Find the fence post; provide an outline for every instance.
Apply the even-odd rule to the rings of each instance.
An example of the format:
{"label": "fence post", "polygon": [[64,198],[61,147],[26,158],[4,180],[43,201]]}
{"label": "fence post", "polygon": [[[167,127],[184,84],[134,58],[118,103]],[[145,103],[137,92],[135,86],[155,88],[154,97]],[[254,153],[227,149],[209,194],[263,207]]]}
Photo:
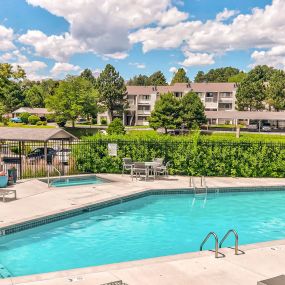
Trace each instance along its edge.
{"label": "fence post", "polygon": [[23,177],[22,172],[22,142],[20,141],[18,142],[19,146],[19,163],[20,161],[19,166],[19,173],[20,179],[22,179],[22,175]]}

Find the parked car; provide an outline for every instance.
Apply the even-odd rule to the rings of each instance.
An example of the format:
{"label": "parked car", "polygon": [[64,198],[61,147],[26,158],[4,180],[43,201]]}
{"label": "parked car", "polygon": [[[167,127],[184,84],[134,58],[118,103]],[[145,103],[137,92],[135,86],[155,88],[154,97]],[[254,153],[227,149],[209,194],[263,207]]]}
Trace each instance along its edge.
{"label": "parked car", "polygon": [[[35,149],[27,155],[27,158],[32,159],[44,159],[45,157],[45,151],[44,147],[40,147]],[[52,148],[48,147],[47,150],[47,162],[50,163],[51,163],[53,159],[56,154],[56,150]]]}
{"label": "parked car", "polygon": [[87,124],[88,122],[89,121],[84,118],[78,118],[76,121],[77,124]]}
{"label": "parked car", "polygon": [[15,118],[11,118],[10,121],[14,123],[22,123],[22,122],[21,118],[17,117],[13,117]]}
{"label": "parked car", "polygon": [[258,130],[258,124],[250,124],[246,127],[250,130]]}
{"label": "parked car", "polygon": [[60,163],[67,165],[69,162],[70,155],[71,151],[70,149],[61,149],[57,151],[57,156]]}
{"label": "parked car", "polygon": [[269,132],[267,131],[271,131],[272,128],[270,124],[268,123],[264,123],[262,127],[262,131]]}

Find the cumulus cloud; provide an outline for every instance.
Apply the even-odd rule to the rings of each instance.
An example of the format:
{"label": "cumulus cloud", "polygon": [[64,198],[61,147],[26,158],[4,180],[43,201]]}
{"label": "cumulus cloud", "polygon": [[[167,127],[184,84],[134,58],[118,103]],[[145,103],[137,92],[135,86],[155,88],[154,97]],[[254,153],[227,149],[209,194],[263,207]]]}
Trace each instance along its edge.
{"label": "cumulus cloud", "polygon": [[73,54],[82,52],[86,50],[83,44],[71,37],[71,36],[68,32],[63,35],[58,36],[54,35],[48,36],[42,32],[38,30],[29,30],[26,34],[21,35],[18,40],[24,44],[33,46],[37,55],[44,57],[50,58],[59,61],[65,61]]}
{"label": "cumulus cloud", "polygon": [[53,76],[57,77],[61,75],[62,76],[72,72],[77,72],[81,70],[81,68],[79,66],[68,63],[58,62],[56,62],[52,68],[50,72],[52,75]]}
{"label": "cumulus cloud", "polygon": [[5,27],[6,26],[0,25],[0,51],[7,51],[15,48],[15,46],[13,42],[14,37],[14,33],[13,29]]}
{"label": "cumulus cloud", "polygon": [[171,67],[169,70],[169,72],[174,73],[176,73],[178,70],[179,69],[175,67]]}
{"label": "cumulus cloud", "polygon": [[[57,44],[68,38],[80,43],[84,49],[98,54],[105,55],[121,54],[125,54],[131,46],[128,36],[130,31],[141,28],[150,24],[157,23],[164,25],[175,24],[180,21],[186,19],[187,13],[181,12],[171,5],[171,0],[162,0],[158,1],[146,0],[107,0],[103,1],[97,0],[77,0],[61,1],[39,0],[26,0],[29,4],[43,8],[55,15],[64,18],[70,25],[70,31],[69,36],[66,35],[62,38],[58,39]],[[45,47],[32,43],[39,52],[50,55]],[[69,55],[74,52],[72,47]],[[56,40],[54,35],[52,40]],[[63,59],[63,55],[59,56]]]}
{"label": "cumulus cloud", "polygon": [[226,8],[225,7],[224,11],[221,12],[217,14],[216,19],[218,21],[223,21],[227,20],[232,17],[240,13],[239,12],[238,10],[229,10]]}
{"label": "cumulus cloud", "polygon": [[276,46],[272,48],[272,49],[260,51],[254,51],[251,56],[251,57],[254,62],[254,63],[249,66],[253,67],[257,65],[266,65],[271,66],[277,68],[284,69],[285,71],[285,46]]}
{"label": "cumulus cloud", "polygon": [[271,5],[267,5],[264,9],[256,8],[252,10],[250,14],[239,14],[229,23],[222,22],[229,17],[233,17],[234,11],[225,10],[216,17],[219,19],[204,21],[185,21],[169,27],[156,27],[140,29],[130,34],[129,38],[132,44],[141,43],[143,47],[143,51],[146,52],[156,49],[185,48],[191,53],[200,54],[199,56],[190,54],[192,59],[186,58],[183,64],[188,65],[197,64],[196,59],[202,55],[203,63],[209,62],[212,63],[213,55],[220,55],[226,52],[236,50],[246,50],[251,48],[264,49],[268,49],[285,44],[285,23],[280,15],[285,15],[285,1],[281,0],[273,0]]}
{"label": "cumulus cloud", "polygon": [[185,57],[186,57],[184,61],[180,63],[183,66],[189,67],[190,66],[197,66],[210,65],[215,63],[214,58],[214,54],[202,53],[193,53],[189,51],[185,51],[184,53]]}

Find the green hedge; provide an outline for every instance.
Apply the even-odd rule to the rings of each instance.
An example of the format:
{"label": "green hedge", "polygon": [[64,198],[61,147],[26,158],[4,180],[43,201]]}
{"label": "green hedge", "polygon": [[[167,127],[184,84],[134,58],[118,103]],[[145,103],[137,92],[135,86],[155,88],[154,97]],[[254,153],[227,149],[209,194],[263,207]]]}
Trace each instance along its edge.
{"label": "green hedge", "polygon": [[[210,140],[195,135],[191,137],[174,138],[166,136],[153,139],[132,138],[127,136],[105,137],[96,136],[83,140],[73,148],[73,153],[78,170],[83,172],[106,173],[120,173],[122,166],[122,157],[130,157],[135,161],[150,161],[156,157],[163,157],[166,161],[170,161],[170,174],[189,175],[222,176],[243,177],[285,177],[285,144],[279,143],[273,143],[251,142],[239,141],[241,142]],[[118,157],[110,157],[108,154],[108,143],[118,143]]]}

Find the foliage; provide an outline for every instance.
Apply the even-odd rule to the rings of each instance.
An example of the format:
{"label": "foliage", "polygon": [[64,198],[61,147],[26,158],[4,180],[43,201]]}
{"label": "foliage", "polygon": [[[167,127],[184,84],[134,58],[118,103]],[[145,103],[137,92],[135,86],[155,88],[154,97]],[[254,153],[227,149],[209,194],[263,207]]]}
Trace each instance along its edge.
{"label": "foliage", "polygon": [[92,84],[87,80],[81,77],[68,76],[65,80],[60,82],[58,87],[56,90],[54,95],[50,95],[46,100],[46,104],[49,110],[55,111],[56,122],[62,124],[68,120],[71,120],[74,127],[75,121],[79,116],[88,117],[93,117],[97,115],[98,108],[97,105],[99,95]]}
{"label": "foliage", "polygon": [[34,115],[30,115],[28,118],[28,122],[32,125],[36,125],[37,123],[38,121],[39,123],[40,119],[38,116]]}
{"label": "foliage", "polygon": [[0,101],[0,121],[4,120],[3,119],[3,115],[6,113],[6,109],[4,104]]}
{"label": "foliage", "polygon": [[126,93],[126,88],[124,80],[111,64],[107,64],[105,68],[101,73],[96,82],[96,86],[98,89],[100,95],[99,100],[100,104],[101,104],[107,109],[110,114],[112,121],[114,118],[115,113],[121,115],[127,106]]}
{"label": "foliage", "polygon": [[190,92],[184,96],[181,100],[181,114],[183,122],[188,129],[199,128],[202,124],[206,123],[205,109],[204,106],[202,102],[197,94],[193,92]]}
{"label": "foliage", "polygon": [[241,71],[241,72],[228,78],[228,82],[233,83],[239,83],[241,82],[246,78],[247,74],[245,72]]}
{"label": "foliage", "polygon": [[23,123],[28,124],[29,123],[29,119],[30,115],[28,112],[24,112],[23,114],[22,112],[19,116],[19,117]]}
{"label": "foliage", "polygon": [[210,71],[205,74],[203,71],[199,71],[196,76],[194,81],[198,83],[205,82],[228,82],[229,78],[239,74],[240,72],[240,70],[236,68],[230,67],[225,67],[223,68],[211,69]]}
{"label": "foliage", "polygon": [[11,64],[5,63],[0,63],[0,101],[5,107],[5,111],[9,113],[18,108],[22,106],[24,101],[24,96],[22,91],[20,87],[19,81],[25,78],[25,73],[23,69],[18,66],[15,70]]}
{"label": "foliage", "polygon": [[110,135],[122,135],[126,133],[125,128],[121,119],[117,118],[115,118],[109,125],[107,129],[107,133]]}
{"label": "foliage", "polygon": [[150,127],[154,129],[163,128],[164,128],[166,134],[169,128],[170,129],[175,129],[180,127],[182,123],[182,119],[180,115],[181,106],[180,101],[176,98],[174,97],[172,93],[169,93],[161,95],[160,99],[156,101],[154,109],[151,114],[151,115],[149,119]]}
{"label": "foliage", "polygon": [[89,69],[84,69],[82,73],[81,71],[80,77],[81,77],[87,80],[95,86],[96,82],[96,80],[91,70]]}
{"label": "foliage", "polygon": [[145,86],[149,85],[149,80],[148,76],[139,74],[138,76],[135,76],[128,81],[128,85],[133,86]]}
{"label": "foliage", "polygon": [[151,75],[149,76],[148,85],[159,86],[161,86],[168,85],[166,79],[164,75],[161,71],[156,71],[158,72],[155,72]]}
{"label": "foliage", "polygon": [[100,120],[101,125],[107,125],[107,120],[105,118],[101,118],[101,122]]}
{"label": "foliage", "polygon": [[276,71],[272,76],[269,81],[266,90],[266,101],[269,106],[269,109],[274,108],[274,110],[278,111],[283,110],[285,109],[285,75],[284,71]]}
{"label": "foliage", "polygon": [[[207,136],[201,136],[196,132],[190,137],[181,137],[177,138],[164,135],[146,139],[126,136],[103,136],[97,135],[93,137],[86,138],[80,145],[74,147],[73,151],[74,155],[77,159],[76,163],[79,170],[85,172],[93,172],[98,173],[102,172],[115,173],[121,173],[122,157],[130,157],[135,161],[149,161],[157,157],[161,157],[170,162],[170,174],[216,176],[251,177],[285,177],[285,144],[278,144],[253,142],[239,141],[209,140]],[[108,154],[108,143],[118,143],[118,157],[110,157]]]}
{"label": "foliage", "polygon": [[186,74],[186,72],[184,68],[179,68],[174,74],[173,78],[171,82],[171,86],[172,85],[176,83],[189,83],[190,81]]}

